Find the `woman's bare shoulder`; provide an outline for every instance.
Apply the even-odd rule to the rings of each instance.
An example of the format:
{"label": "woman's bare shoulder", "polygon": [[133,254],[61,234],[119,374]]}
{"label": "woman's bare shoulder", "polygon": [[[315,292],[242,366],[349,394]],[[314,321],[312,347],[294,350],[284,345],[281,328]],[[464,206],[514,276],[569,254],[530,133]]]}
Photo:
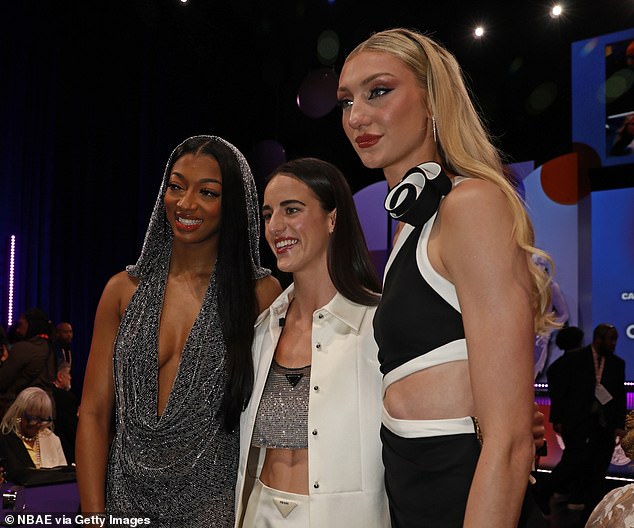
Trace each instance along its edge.
{"label": "woman's bare shoulder", "polygon": [[279,296],[282,291],[281,285],[277,279],[271,275],[268,276],[260,279],[259,278],[256,284],[256,295],[258,303],[258,309],[259,313],[267,309],[275,299]]}
{"label": "woman's bare shoulder", "polygon": [[460,205],[474,201],[483,202],[495,201],[506,202],[502,189],[494,183],[480,178],[465,178],[452,188],[451,192],[446,196],[444,202]]}
{"label": "woman's bare shoulder", "polygon": [[138,278],[130,276],[126,271],[122,271],[110,277],[104,288],[101,300],[110,304],[117,304],[119,313],[123,313],[136,289],[139,282]]}
{"label": "woman's bare shoulder", "polygon": [[485,225],[489,228],[493,225],[505,224],[512,221],[512,211],[508,198],[499,186],[491,182],[476,178],[469,178],[456,185],[443,201],[440,210],[441,217],[445,224],[452,224],[456,227],[469,233],[473,230],[481,229]]}

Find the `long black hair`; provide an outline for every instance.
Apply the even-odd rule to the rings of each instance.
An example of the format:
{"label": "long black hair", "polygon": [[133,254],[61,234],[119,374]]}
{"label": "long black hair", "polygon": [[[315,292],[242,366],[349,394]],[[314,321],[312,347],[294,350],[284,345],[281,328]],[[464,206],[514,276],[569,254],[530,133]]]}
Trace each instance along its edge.
{"label": "long black hair", "polygon": [[377,305],[380,297],[381,285],[375,268],[371,260],[349,186],[344,176],[338,168],[330,163],[319,159],[309,157],[292,160],[277,167],[267,179],[267,183],[278,174],[290,175],[306,184],[317,197],[322,207],[327,213],[336,209],[336,218],[333,232],[329,240],[327,258],[329,275],[336,289],[346,298],[356,303],[371,306]]}
{"label": "long black hair", "polygon": [[231,432],[238,425],[240,414],[248,402],[253,388],[254,376],[251,349],[254,333],[254,321],[258,314],[254,270],[259,264],[259,257],[254,259],[251,241],[254,229],[250,222],[242,167],[233,150],[223,142],[208,136],[196,136],[180,145],[172,154],[168,174],[177,160],[187,154],[206,155],[216,159],[222,176],[221,222],[216,269],[218,308],[227,355],[227,368],[228,376],[221,408],[223,412],[225,428]]}

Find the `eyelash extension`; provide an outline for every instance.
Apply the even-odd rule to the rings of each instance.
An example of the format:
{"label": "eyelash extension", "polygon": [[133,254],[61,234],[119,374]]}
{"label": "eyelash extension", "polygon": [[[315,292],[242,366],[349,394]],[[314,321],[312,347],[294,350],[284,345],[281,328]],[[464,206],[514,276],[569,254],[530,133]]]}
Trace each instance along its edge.
{"label": "eyelash extension", "polygon": [[[371,88],[369,99],[373,99],[374,98],[383,96],[389,93],[393,90],[392,88],[380,87],[376,87],[372,89]],[[374,93],[379,91],[384,93],[378,94]]]}

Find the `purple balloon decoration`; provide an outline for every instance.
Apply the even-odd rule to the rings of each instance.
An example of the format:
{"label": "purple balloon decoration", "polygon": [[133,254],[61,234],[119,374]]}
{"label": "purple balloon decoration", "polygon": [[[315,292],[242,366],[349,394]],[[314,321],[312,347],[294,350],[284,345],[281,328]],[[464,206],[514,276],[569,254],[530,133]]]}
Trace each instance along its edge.
{"label": "purple balloon decoration", "polygon": [[336,105],[337,99],[336,95],[338,83],[338,76],[332,69],[326,68],[321,68],[308,73],[300,86],[297,97],[297,105],[304,114],[312,118],[319,118],[324,116],[330,112]]}

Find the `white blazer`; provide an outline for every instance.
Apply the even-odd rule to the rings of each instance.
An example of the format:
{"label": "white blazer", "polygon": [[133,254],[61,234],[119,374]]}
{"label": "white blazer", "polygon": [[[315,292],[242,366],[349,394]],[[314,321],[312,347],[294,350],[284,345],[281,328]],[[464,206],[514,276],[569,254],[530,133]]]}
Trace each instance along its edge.
{"label": "white blazer", "polygon": [[[317,528],[385,528],[390,526],[388,507],[384,486],[380,436],[381,414],[381,377],[372,325],[375,308],[356,304],[337,293],[327,305],[313,313],[312,354],[308,420],[308,445],[310,526]],[[253,354],[255,373],[254,389],[247,409],[242,413],[240,428],[240,456],[236,489],[236,527],[240,526],[255,476],[260,474],[265,450],[250,446],[258,407],[281,331],[279,319],[285,316],[295,288],[291,284],[256,321]]]}

